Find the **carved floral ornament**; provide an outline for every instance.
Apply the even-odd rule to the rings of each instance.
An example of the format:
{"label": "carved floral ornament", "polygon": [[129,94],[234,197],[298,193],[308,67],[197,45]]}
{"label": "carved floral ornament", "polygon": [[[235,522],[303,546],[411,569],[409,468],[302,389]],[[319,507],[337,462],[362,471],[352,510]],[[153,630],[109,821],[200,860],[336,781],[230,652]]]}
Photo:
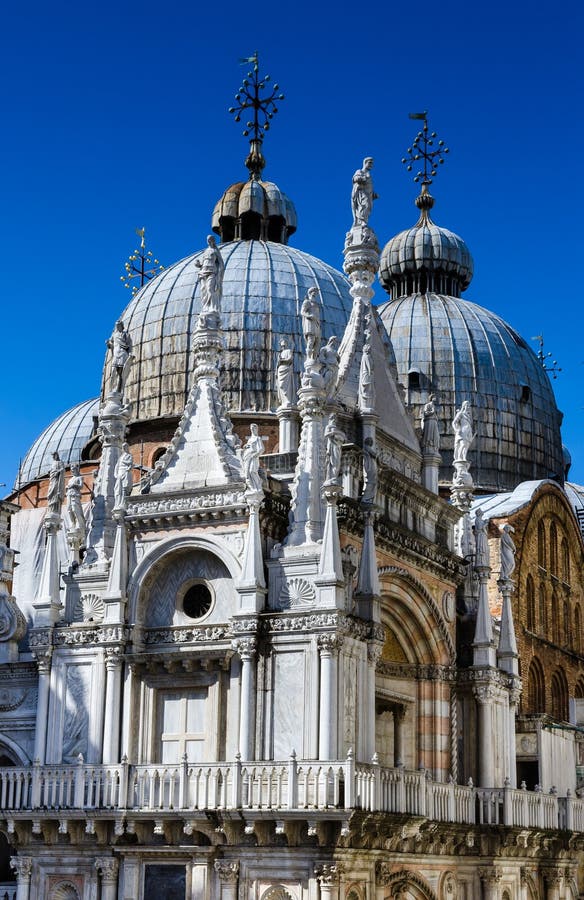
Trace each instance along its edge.
{"label": "carved floral ornament", "polygon": [[220,881],[224,883],[236,884],[239,876],[239,862],[234,862],[230,863],[222,860],[215,860],[214,867]]}

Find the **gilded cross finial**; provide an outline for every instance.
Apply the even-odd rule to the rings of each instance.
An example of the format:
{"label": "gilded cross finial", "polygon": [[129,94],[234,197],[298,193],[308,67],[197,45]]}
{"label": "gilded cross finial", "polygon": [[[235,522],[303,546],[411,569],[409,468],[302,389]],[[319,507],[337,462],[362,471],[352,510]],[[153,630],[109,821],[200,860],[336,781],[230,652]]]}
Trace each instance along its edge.
{"label": "gilded cross finial", "polygon": [[[158,259],[154,258],[152,251],[146,249],[145,234],[145,227],[135,229],[137,235],[140,239],[140,245],[139,249],[135,249],[128,259],[125,264],[125,275],[120,276],[120,279],[126,288],[132,288],[132,296],[148,281],[155,277],[165,267],[160,264]],[[138,284],[130,284],[135,279],[139,279]]]}
{"label": "gilded cross finial", "polygon": [[436,132],[429,132],[427,118],[429,114],[425,111],[420,113],[409,113],[409,119],[422,120],[424,124],[422,130],[418,132],[411,147],[407,150],[407,156],[402,159],[402,163],[406,165],[407,171],[412,172],[415,164],[423,165],[423,169],[418,170],[414,176],[414,182],[422,182],[422,185],[430,185],[437,172],[438,165],[444,163],[444,155],[450,152],[444,145],[444,141],[440,140],[436,141],[437,136]]}
{"label": "gilded cross finial", "polygon": [[240,59],[240,64],[252,64],[252,68],[244,79],[235,98],[237,105],[229,108],[229,112],[234,114],[236,123],[241,121],[241,116],[248,110],[253,110],[253,118],[246,122],[243,135],[250,138],[250,152],[245,162],[250,172],[250,177],[258,180],[265,165],[265,160],[261,152],[261,147],[264,133],[270,129],[270,121],[278,110],[276,102],[284,99],[284,95],[279,92],[278,83],[270,84],[270,75],[259,76],[259,59],[257,50],[251,57]]}

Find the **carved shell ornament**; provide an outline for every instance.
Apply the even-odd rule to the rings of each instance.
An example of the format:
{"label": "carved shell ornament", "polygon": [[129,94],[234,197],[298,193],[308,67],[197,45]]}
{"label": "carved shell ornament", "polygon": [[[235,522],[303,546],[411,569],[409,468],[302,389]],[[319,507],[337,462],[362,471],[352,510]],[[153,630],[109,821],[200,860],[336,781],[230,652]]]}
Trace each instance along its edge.
{"label": "carved shell ornament", "polygon": [[74,610],[74,618],[76,621],[91,622],[99,622],[103,621],[105,609],[103,601],[101,597],[95,594],[86,594],[81,597],[77,603]]}
{"label": "carved shell ornament", "polygon": [[291,609],[299,607],[312,605],[315,600],[315,588],[302,578],[294,577],[289,580],[282,588],[279,599],[279,605],[281,609]]}
{"label": "carved shell ornament", "polygon": [[79,900],[79,893],[76,887],[71,882],[63,882],[54,887],[50,895],[50,900]]}

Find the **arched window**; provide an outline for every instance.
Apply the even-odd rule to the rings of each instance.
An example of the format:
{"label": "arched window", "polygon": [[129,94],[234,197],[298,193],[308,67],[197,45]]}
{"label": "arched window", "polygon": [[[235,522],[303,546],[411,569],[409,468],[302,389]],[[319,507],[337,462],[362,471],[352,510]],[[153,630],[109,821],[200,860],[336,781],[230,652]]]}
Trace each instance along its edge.
{"label": "arched window", "polygon": [[558,576],[558,540],[556,523],[552,521],[550,528],[550,570],[553,575]]}
{"label": "arched window", "polygon": [[551,611],[552,637],[554,643],[560,645],[561,635],[560,621],[561,615],[561,611],[558,602],[557,596],[554,591],[552,594]]}
{"label": "arched window", "polygon": [[580,603],[575,605],[574,612],[574,623],[573,642],[573,646],[576,652],[580,654],[582,647],[582,640],[581,635],[582,623]]}
{"label": "arched window", "polygon": [[570,561],[568,544],[566,538],[563,538],[561,545],[561,574],[562,580],[566,583],[570,584]]}
{"label": "arched window", "polygon": [[539,625],[541,633],[546,633],[548,626],[547,603],[547,597],[545,584],[542,582],[539,587]]}
{"label": "arched window", "polygon": [[151,467],[154,467],[156,464],[162,457],[166,453],[167,447],[158,447],[152,455],[151,462]]}
{"label": "arched window", "polygon": [[529,574],[526,583],[526,603],[527,625],[528,630],[535,631],[536,627],[535,595],[534,583],[531,574]]}
{"label": "arched window", "polygon": [[584,699],[584,677],[580,677],[575,686],[575,691],[574,695],[576,699]]}
{"label": "arched window", "polygon": [[564,671],[560,668],[552,675],[551,684],[551,713],[554,718],[561,721],[568,721],[569,716],[568,709],[568,687],[566,677]]}
{"label": "arched window", "polygon": [[534,657],[530,665],[528,675],[528,688],[527,692],[528,712],[533,713],[541,713],[545,712],[545,684],[543,668],[537,657]]}
{"label": "arched window", "polygon": [[546,568],[546,543],[545,524],[543,521],[539,521],[538,526],[538,565],[543,568]]}
{"label": "arched window", "polygon": [[563,604],[563,626],[564,642],[566,647],[572,646],[570,614],[569,605],[566,599]]}

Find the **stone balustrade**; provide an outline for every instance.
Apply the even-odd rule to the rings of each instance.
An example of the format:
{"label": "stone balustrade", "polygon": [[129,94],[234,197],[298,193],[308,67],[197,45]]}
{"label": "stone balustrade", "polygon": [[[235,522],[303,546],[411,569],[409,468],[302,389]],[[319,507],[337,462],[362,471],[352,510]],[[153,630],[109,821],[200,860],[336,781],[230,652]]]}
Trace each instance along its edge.
{"label": "stone balustrade", "polygon": [[76,765],[38,765],[0,769],[0,815],[8,819],[30,812],[99,811],[155,813],[237,810],[285,812],[360,810],[426,817],[434,821],[467,824],[484,824],[584,832],[584,801],[569,795],[561,799],[555,792],[530,791],[508,787],[487,789],[432,781],[425,772],[355,763],[351,756],[342,761],[302,761],[292,755],[287,762],[242,762],[239,758],[232,762],[195,764],[184,761],[175,765],[153,764],[131,765],[124,759],[119,765],[88,765],[81,756]]}

